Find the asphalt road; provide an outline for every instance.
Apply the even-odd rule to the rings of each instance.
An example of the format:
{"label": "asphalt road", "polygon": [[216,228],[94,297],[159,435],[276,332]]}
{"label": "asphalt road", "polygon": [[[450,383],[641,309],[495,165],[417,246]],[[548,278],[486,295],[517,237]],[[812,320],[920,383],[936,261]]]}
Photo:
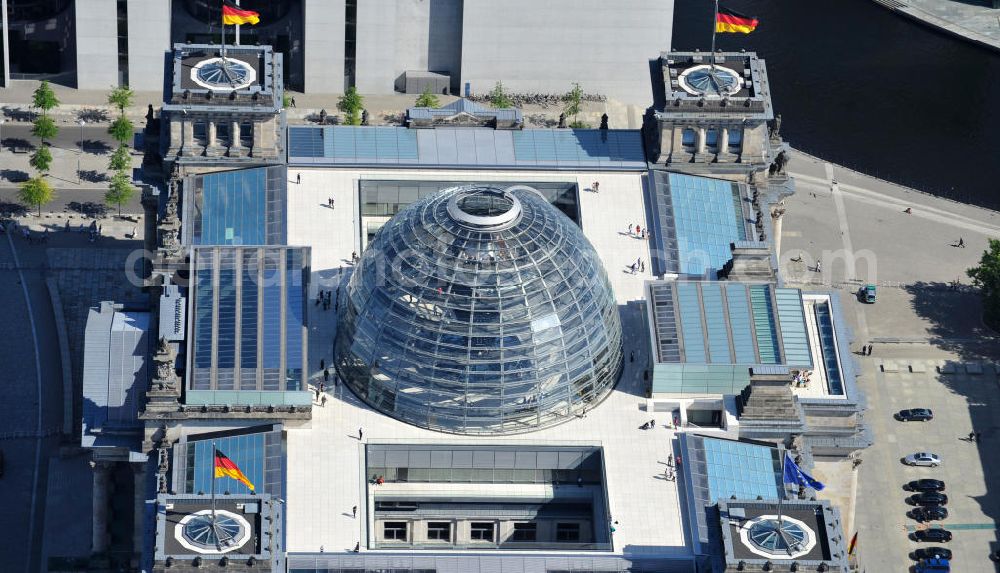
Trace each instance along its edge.
{"label": "asphalt road", "polygon": [[[60,125],[59,134],[50,142],[53,147],[66,149],[79,150],[82,141],[85,153],[109,153],[117,147],[117,142],[107,133],[108,125],[84,125],[81,139],[81,128],[77,126]],[[32,127],[30,123],[19,123],[13,124],[8,122],[0,125],[0,138],[3,148],[2,153],[6,153],[19,145],[28,144],[34,146],[38,144],[38,140],[31,133]]]}

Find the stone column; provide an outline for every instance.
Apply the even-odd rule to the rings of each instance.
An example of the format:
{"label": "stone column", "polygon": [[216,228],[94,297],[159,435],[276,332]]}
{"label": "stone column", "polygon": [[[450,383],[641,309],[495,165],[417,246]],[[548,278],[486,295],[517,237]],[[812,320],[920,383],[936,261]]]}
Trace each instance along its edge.
{"label": "stone column", "polygon": [[214,120],[208,120],[206,123],[206,128],[207,144],[205,150],[205,155],[213,157],[217,157],[222,155],[224,150],[218,143],[217,134],[217,122]]}
{"label": "stone column", "polygon": [[719,154],[724,154],[728,153],[728,136],[729,132],[728,128],[723,127],[719,131],[719,135],[718,146]]}
{"label": "stone column", "polygon": [[217,147],[217,137],[216,122],[211,120],[207,122],[207,147]]}
{"label": "stone column", "polygon": [[246,148],[242,146],[240,122],[237,120],[233,120],[230,125],[230,137],[229,156],[236,157],[242,157],[246,155]]}
{"label": "stone column", "polygon": [[702,127],[697,128],[696,149],[696,153],[701,154],[705,153],[706,147],[706,129]]}
{"label": "stone column", "polygon": [[99,554],[107,552],[110,544],[110,537],[108,520],[110,493],[110,483],[112,464],[105,462],[91,461],[90,464],[94,472],[92,499],[93,507],[92,516],[93,520],[92,543],[92,553]]}
{"label": "stone column", "polygon": [[181,139],[182,140],[181,155],[198,155],[198,145],[194,137],[194,122],[189,118],[181,119],[181,128],[182,132]]}

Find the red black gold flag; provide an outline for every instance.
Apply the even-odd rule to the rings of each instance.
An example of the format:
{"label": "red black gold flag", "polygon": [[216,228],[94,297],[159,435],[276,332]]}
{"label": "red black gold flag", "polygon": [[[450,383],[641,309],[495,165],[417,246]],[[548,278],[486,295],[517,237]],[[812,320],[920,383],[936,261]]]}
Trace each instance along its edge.
{"label": "red black gold flag", "polygon": [[222,5],[222,11],[223,25],[238,25],[247,24],[256,25],[260,20],[258,12],[242,9],[229,0],[223,0]]}
{"label": "red black gold flag", "polygon": [[235,463],[220,451],[216,450],[214,464],[214,478],[228,477],[241,482],[247,486],[252,491],[256,490],[254,486]]}
{"label": "red black gold flag", "polygon": [[729,9],[720,7],[716,17],[716,32],[742,33],[747,34],[755,30],[758,24],[758,20],[741,14]]}
{"label": "red black gold flag", "polygon": [[848,555],[853,555],[855,551],[857,546],[858,532],[855,532],[849,544]]}

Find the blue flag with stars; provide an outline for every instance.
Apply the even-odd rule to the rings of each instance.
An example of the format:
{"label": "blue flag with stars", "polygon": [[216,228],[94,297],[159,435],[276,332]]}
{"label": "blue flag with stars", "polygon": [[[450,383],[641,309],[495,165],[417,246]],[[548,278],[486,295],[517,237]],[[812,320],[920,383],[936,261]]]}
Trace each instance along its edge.
{"label": "blue flag with stars", "polygon": [[783,478],[784,484],[797,485],[811,488],[817,491],[823,490],[825,485],[804,472],[791,458],[786,450],[785,456]]}

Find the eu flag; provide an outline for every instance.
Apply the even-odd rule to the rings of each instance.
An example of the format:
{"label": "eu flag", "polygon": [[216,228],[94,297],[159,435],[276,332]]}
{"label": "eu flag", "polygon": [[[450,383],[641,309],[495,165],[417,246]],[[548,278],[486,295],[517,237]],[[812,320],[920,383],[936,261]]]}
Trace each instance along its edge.
{"label": "eu flag", "polygon": [[797,485],[811,488],[817,491],[823,490],[826,486],[807,474],[794,462],[786,450],[784,463],[783,480],[784,484]]}

